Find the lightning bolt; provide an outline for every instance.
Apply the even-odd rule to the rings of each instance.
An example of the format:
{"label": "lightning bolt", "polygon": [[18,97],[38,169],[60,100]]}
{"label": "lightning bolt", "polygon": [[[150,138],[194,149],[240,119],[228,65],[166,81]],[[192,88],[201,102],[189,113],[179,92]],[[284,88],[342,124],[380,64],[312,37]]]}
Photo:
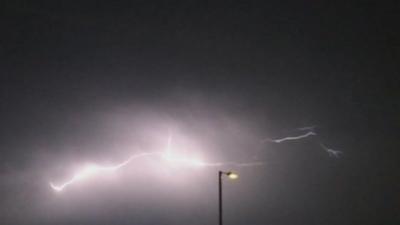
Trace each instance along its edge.
{"label": "lightning bolt", "polygon": [[[277,143],[281,143],[287,141],[298,140],[306,138],[310,136],[315,136],[318,134],[314,131],[316,127],[317,126],[308,126],[304,127],[296,128],[296,130],[303,131],[308,131],[307,133],[297,136],[290,136],[278,139],[271,139],[267,138],[263,140],[262,139],[262,143],[269,142]],[[329,155],[331,157],[339,158],[343,153],[344,152],[332,149],[331,149],[325,146],[325,145],[320,142],[320,145],[322,149],[326,151]]]}
{"label": "lightning bolt", "polygon": [[134,155],[133,155],[126,160],[116,165],[112,166],[101,166],[94,164],[90,164],[86,165],[83,169],[76,173],[72,178],[65,182],[59,185],[56,185],[51,182],[49,183],[51,188],[55,190],[56,191],[61,191],[65,189],[66,187],[75,183],[103,173],[109,173],[114,172],[125,166],[131,162],[132,161],[139,158],[160,154],[160,153],[155,152],[153,153],[141,153]]}
{"label": "lightning bolt", "polygon": [[331,157],[339,158],[343,153],[342,151],[331,149],[325,146],[324,144],[320,143],[320,145],[329,155]]}
{"label": "lightning bolt", "polygon": [[302,135],[296,136],[290,136],[279,139],[266,139],[262,140],[262,142],[266,142],[281,143],[287,141],[303,139],[308,137],[311,136],[318,135],[315,132],[311,131],[308,132]]}
{"label": "lightning bolt", "polygon": [[[102,166],[95,164],[88,164],[75,174],[68,180],[58,185],[51,182],[49,184],[52,189],[58,192],[62,191],[69,186],[95,176],[103,175],[115,172],[131,163],[133,161],[145,157],[157,157],[173,165],[180,165],[194,167],[217,167],[224,166],[247,167],[260,166],[265,165],[265,161],[251,162],[247,162],[243,163],[239,162],[206,162],[198,158],[190,156],[186,154],[179,154],[171,150],[172,140],[172,135],[169,134],[166,147],[164,151],[139,153],[132,155],[124,161],[115,165],[109,166]],[[298,140],[317,135],[318,133],[314,132],[315,126],[297,128],[297,130],[304,131],[309,131],[306,133],[301,135],[284,137],[279,139],[270,139],[268,138],[261,141],[266,142],[280,143],[288,141]],[[326,147],[324,144],[320,143],[320,146],[332,157],[339,158],[343,152]]]}
{"label": "lightning bolt", "polygon": [[266,164],[263,162],[252,162],[246,163],[228,162],[224,162],[208,163],[198,158],[179,154],[172,151],[171,150],[172,137],[171,133],[168,138],[167,145],[164,151],[156,152],[145,153],[141,153],[133,155],[126,160],[120,163],[113,166],[103,166],[92,164],[87,165],[82,169],[75,174],[68,180],[61,184],[57,185],[51,182],[49,184],[52,189],[58,192],[62,191],[70,185],[90,178],[96,176],[114,172],[126,166],[133,161],[140,158],[147,157],[158,157],[164,160],[169,163],[173,163],[173,165],[181,165],[195,167],[215,167],[227,165],[235,166],[240,167],[256,166],[260,166]]}

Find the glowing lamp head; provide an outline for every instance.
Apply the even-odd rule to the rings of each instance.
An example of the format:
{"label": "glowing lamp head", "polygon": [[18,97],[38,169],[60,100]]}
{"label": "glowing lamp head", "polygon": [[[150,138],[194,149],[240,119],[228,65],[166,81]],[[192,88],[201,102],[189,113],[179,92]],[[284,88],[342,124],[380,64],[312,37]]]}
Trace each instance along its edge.
{"label": "glowing lamp head", "polygon": [[233,180],[238,178],[239,176],[239,175],[233,172],[227,172],[227,176],[231,179]]}

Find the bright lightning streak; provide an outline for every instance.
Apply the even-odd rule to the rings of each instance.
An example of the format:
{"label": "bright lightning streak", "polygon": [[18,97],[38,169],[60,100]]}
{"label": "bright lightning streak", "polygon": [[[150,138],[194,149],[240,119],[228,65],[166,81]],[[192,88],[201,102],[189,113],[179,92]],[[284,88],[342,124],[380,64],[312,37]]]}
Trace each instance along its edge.
{"label": "bright lightning streak", "polygon": [[264,163],[262,162],[238,163],[234,162],[225,162],[209,163],[205,162],[199,158],[194,157],[190,157],[186,155],[178,154],[171,150],[172,136],[173,135],[169,135],[166,148],[164,151],[148,153],[141,153],[133,155],[126,160],[116,165],[112,166],[100,166],[95,164],[91,164],[86,166],[81,170],[75,174],[72,178],[65,182],[59,185],[56,185],[50,182],[50,187],[54,190],[58,192],[63,191],[67,187],[77,182],[82,181],[91,177],[95,176],[102,175],[116,171],[132,162],[134,160],[144,157],[159,157],[169,163],[172,163],[173,166],[179,165],[195,167],[215,167],[227,165],[242,167],[251,166],[255,166],[264,165]]}
{"label": "bright lightning streak", "polygon": [[130,163],[133,160],[139,158],[153,155],[157,154],[161,154],[159,153],[138,153],[140,154],[133,155],[126,160],[125,161],[113,166],[101,166],[94,164],[90,164],[86,166],[80,171],[77,173],[69,180],[60,185],[56,185],[51,182],[50,183],[51,188],[52,188],[56,191],[62,191],[68,186],[79,181],[86,179],[90,177],[105,173],[113,172],[116,171]]}
{"label": "bright lightning streak", "polygon": [[[297,130],[302,131],[308,131],[308,132],[302,135],[296,136],[292,136],[286,137],[279,139],[269,139],[269,138],[262,140],[262,142],[266,142],[281,143],[286,141],[297,140],[309,137],[310,136],[314,136],[318,134],[313,130],[317,127],[315,126],[308,126],[304,127],[296,128]],[[339,158],[343,153],[344,152],[332,149],[331,149],[325,146],[324,144],[320,143],[320,145],[329,155],[331,157]]]}
{"label": "bright lightning streak", "polygon": [[268,140],[268,142],[281,143],[287,141],[303,139],[308,137],[311,136],[318,135],[315,132],[311,131],[310,131],[305,134],[297,136],[292,136],[286,137],[279,139],[264,139],[263,142],[267,142]]}

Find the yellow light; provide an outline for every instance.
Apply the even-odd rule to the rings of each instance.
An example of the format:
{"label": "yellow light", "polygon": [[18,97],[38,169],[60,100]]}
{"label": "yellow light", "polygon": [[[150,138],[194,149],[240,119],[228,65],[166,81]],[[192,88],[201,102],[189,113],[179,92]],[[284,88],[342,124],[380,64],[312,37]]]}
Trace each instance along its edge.
{"label": "yellow light", "polygon": [[232,172],[230,172],[228,173],[227,174],[230,179],[237,179],[239,177],[238,174]]}

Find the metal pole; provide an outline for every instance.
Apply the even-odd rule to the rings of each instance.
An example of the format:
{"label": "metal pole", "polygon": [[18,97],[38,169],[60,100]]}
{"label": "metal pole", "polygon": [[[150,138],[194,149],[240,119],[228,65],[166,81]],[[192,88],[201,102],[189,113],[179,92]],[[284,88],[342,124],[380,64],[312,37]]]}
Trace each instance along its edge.
{"label": "metal pole", "polygon": [[221,171],[219,171],[219,176],[218,174],[219,180],[219,225],[222,225],[223,224],[222,215],[222,178],[223,172]]}

